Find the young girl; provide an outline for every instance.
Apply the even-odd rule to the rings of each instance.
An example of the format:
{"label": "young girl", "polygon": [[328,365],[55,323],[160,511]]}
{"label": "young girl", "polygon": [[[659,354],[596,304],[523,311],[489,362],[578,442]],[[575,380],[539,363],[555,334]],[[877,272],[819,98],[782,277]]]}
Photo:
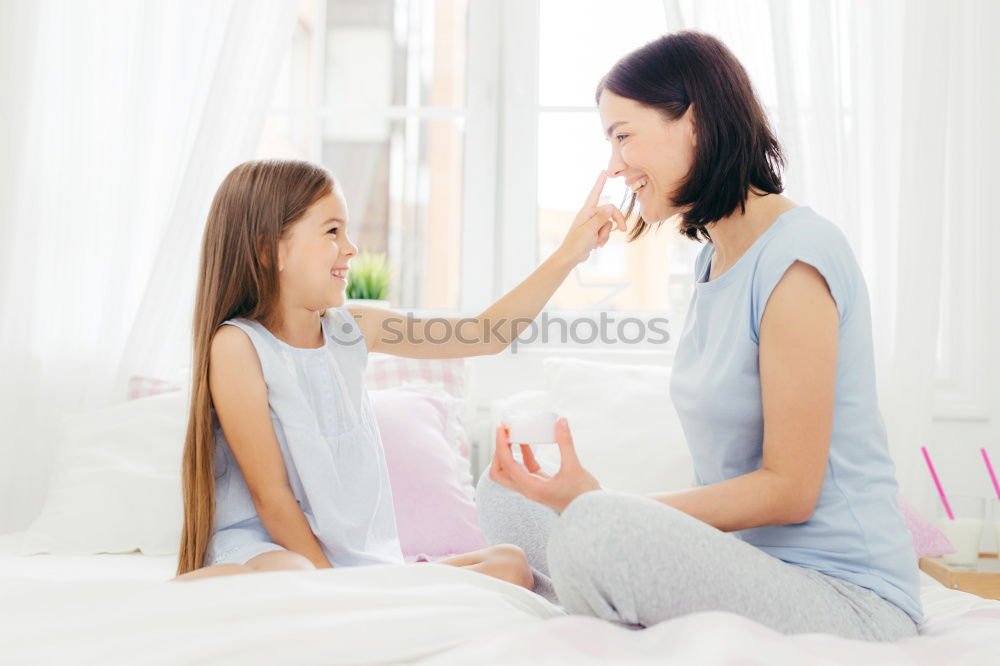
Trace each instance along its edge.
{"label": "young girl", "polygon": [[[350,241],[348,208],[339,187],[326,169],[304,161],[265,160],[240,164],[225,178],[213,200],[205,228],[195,309],[192,401],[183,459],[184,520],[176,580],[260,571],[403,563],[382,445],[363,377],[368,351],[420,358],[452,358],[499,353],[533,320],[574,266],[607,241],[613,227],[625,230],[625,219],[616,207],[596,205],[607,174],[602,173],[558,250],[523,282],[476,318],[448,320],[453,335],[441,343],[441,319],[423,321],[374,307],[344,307],[347,271],[358,248]],[[439,560],[532,588],[532,575],[523,552],[516,545],[501,545]]]}

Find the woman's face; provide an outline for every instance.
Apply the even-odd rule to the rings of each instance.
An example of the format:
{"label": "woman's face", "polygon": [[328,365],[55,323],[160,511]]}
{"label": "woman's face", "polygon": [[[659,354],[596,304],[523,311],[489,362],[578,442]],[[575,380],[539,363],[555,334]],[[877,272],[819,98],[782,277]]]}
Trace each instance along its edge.
{"label": "woman's face", "polygon": [[691,115],[692,106],[679,119],[671,120],[659,110],[605,90],[601,93],[598,105],[603,130],[611,144],[611,158],[607,169],[609,177],[624,177],[630,190],[636,193],[640,213],[646,221],[656,222],[665,220],[682,211],[673,205],[670,196],[682,182],[693,163],[695,152],[695,135]]}
{"label": "woman's face", "polygon": [[316,310],[343,305],[345,301],[346,279],[349,261],[359,250],[347,237],[348,217],[346,202],[337,190],[312,205],[301,219],[293,223],[279,243],[279,287],[282,299],[287,299],[288,305]]}

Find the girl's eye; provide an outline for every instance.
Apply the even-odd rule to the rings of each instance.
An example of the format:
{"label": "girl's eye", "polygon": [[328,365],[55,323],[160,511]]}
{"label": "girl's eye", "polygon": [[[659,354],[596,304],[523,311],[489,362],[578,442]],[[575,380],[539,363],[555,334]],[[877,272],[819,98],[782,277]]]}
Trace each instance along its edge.
{"label": "girl's eye", "polygon": [[620,142],[628,135],[621,134],[618,134],[615,138]]}
{"label": "girl's eye", "polygon": [[332,233],[332,234],[336,235],[338,228],[334,227],[335,228],[330,229],[328,233]]}

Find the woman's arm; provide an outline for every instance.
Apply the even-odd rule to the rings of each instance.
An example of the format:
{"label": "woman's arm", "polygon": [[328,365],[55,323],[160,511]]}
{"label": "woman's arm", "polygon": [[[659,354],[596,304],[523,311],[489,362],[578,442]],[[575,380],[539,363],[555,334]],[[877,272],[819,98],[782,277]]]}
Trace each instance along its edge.
{"label": "woman's arm", "polygon": [[583,207],[577,215],[561,246],[521,283],[478,316],[469,318],[440,318],[422,319],[410,317],[388,310],[362,306],[349,308],[363,334],[368,350],[414,358],[454,358],[500,353],[530,324],[576,265],[588,258],[590,251],[605,244],[614,225],[624,232],[626,226],[624,216],[614,205],[597,206],[607,176],[603,171]]}
{"label": "woman's arm", "polygon": [[654,499],[675,507],[723,531],[732,531],[762,526],[805,522],[812,516],[826,473],[834,407],[839,319],[837,306],[822,275],[810,265],[796,261],[788,269],[773,290],[765,308],[760,327],[759,361],[764,422],[763,459],[761,469],[732,479],[694,489],[648,495]]}
{"label": "woman's arm", "polygon": [[804,521],[800,507],[793,499],[796,490],[784,477],[770,470],[762,468],[753,472],[720,482],[692,489],[646,494],[650,498],[675,508],[724,532],[736,531],[760,526],[790,524]]}

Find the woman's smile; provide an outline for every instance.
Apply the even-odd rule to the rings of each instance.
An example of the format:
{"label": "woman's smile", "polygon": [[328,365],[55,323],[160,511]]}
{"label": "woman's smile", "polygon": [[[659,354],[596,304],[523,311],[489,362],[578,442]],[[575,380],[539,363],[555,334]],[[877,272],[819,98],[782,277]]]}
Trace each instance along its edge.
{"label": "woman's smile", "polygon": [[641,177],[632,180],[628,183],[628,187],[630,188],[632,192],[637,194],[648,182],[648,177]]}
{"label": "woman's smile", "polygon": [[628,180],[626,183],[629,190],[636,198],[640,205],[640,211],[643,207],[643,196],[650,188],[648,184],[649,180],[648,176],[641,176]]}

